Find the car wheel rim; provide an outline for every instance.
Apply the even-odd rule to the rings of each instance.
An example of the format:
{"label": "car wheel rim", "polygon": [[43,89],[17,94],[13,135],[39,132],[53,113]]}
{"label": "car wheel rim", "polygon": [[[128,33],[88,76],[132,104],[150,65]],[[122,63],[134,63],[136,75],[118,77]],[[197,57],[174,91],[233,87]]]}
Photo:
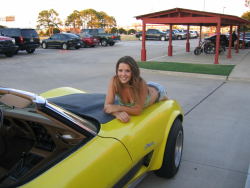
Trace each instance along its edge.
{"label": "car wheel rim", "polygon": [[67,45],[65,44],[63,44],[63,49],[66,50],[67,49]]}
{"label": "car wheel rim", "polygon": [[175,150],[175,166],[178,167],[180,163],[182,154],[183,144],[183,133],[184,132],[180,131],[179,132],[176,139]]}

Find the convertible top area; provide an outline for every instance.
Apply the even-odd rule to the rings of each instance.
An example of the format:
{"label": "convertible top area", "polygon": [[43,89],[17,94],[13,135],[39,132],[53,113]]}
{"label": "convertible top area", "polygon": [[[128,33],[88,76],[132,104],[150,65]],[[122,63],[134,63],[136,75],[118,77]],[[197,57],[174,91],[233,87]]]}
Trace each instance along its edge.
{"label": "convertible top area", "polygon": [[94,94],[82,93],[78,93],[76,94],[72,94],[53,98],[49,98],[48,101],[53,103],[81,117],[89,119],[94,119],[92,120],[98,121],[98,123],[104,124],[114,119],[115,117],[111,115],[105,113],[103,110],[105,98],[105,94],[93,93]]}

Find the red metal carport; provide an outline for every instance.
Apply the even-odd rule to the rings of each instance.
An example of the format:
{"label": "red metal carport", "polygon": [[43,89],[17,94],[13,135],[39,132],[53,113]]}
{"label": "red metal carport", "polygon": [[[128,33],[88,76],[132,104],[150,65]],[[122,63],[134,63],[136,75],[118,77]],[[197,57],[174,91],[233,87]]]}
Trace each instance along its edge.
{"label": "red metal carport", "polygon": [[[216,26],[216,51],[214,59],[214,64],[218,64],[219,55],[220,35],[220,30],[222,26],[230,26],[229,48],[227,56],[229,58],[231,58],[232,34],[232,30],[233,26],[237,26],[238,30],[238,38],[239,40],[240,34],[239,30],[242,26],[250,24],[250,22],[246,20],[239,17],[230,15],[207,12],[194,10],[180,8],[176,8],[167,10],[138,16],[136,16],[136,19],[142,20],[142,39],[141,60],[146,62],[146,45],[145,40],[146,24],[170,24],[170,30],[168,50],[168,56],[172,56],[173,47],[172,44],[172,25],[187,25],[187,29],[189,34],[189,27],[190,25],[195,26],[200,26],[200,32],[202,27],[203,26]],[[186,51],[190,53],[189,35],[188,34],[186,45]],[[238,54],[239,43],[237,39],[236,52]]]}

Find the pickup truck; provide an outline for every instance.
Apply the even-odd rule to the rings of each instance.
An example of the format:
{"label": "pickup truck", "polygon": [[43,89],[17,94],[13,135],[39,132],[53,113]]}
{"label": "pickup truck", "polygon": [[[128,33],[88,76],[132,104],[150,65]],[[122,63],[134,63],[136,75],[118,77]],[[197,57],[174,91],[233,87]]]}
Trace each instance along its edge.
{"label": "pickup truck", "polygon": [[113,46],[119,39],[120,41],[120,36],[117,34],[109,34],[105,32],[103,28],[97,28],[93,29],[82,29],[80,33],[80,34],[82,33],[90,35],[96,38],[101,42],[99,43],[103,46],[107,46],[108,45]]}
{"label": "pickup truck", "polygon": [[[146,39],[153,40],[159,40],[164,41],[168,40],[168,37],[166,33],[161,31],[157,29],[148,29],[146,32]],[[142,40],[142,32],[137,32],[136,35],[137,38],[139,38],[139,40]]]}

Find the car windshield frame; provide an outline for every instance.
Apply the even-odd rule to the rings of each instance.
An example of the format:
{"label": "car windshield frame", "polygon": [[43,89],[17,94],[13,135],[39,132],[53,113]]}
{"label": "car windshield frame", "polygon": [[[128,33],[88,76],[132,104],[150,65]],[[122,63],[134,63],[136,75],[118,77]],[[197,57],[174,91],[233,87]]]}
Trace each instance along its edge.
{"label": "car windshield frame", "polygon": [[[31,103],[27,103],[27,106],[21,107],[16,109],[23,109],[25,111],[32,113],[36,113],[36,112],[44,117],[48,118],[53,121],[57,120],[58,121],[84,135],[85,136],[90,137],[94,137],[97,133],[97,127],[87,120],[72,113],[48,101],[44,98],[35,94],[28,92],[23,91],[21,90],[17,90],[9,88],[0,88],[0,108],[4,108],[13,109],[17,108],[14,106],[10,106],[2,101],[1,100],[3,96],[10,95],[16,97],[17,100],[16,103],[25,103],[28,99]],[[46,114],[46,116],[43,115]]]}

